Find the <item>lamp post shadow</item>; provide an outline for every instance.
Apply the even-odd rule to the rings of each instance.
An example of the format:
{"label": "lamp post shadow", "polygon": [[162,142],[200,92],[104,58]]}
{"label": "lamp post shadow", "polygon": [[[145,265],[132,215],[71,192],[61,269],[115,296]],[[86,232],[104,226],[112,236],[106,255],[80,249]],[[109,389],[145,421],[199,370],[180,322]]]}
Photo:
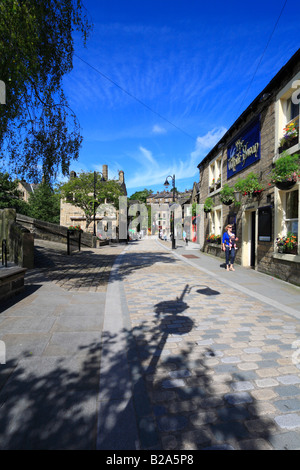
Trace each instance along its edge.
{"label": "lamp post shadow", "polygon": [[163,331],[162,335],[152,356],[152,358],[147,368],[146,373],[153,373],[156,368],[164,347],[170,334],[184,335],[190,332],[195,324],[188,316],[180,315],[190,307],[184,300],[185,295],[190,291],[189,285],[186,285],[181,295],[174,300],[161,301],[155,305],[155,312],[156,318],[161,321],[157,328]]}

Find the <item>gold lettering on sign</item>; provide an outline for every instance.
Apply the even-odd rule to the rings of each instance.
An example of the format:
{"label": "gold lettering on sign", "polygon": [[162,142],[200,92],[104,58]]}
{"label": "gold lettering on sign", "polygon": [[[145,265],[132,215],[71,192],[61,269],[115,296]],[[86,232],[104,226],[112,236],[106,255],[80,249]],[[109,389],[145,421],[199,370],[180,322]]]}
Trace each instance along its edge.
{"label": "gold lettering on sign", "polygon": [[256,159],[258,156],[259,143],[258,142],[253,145],[250,147],[248,147],[248,142],[246,143],[241,139],[240,139],[236,141],[235,146],[235,153],[233,148],[230,152],[230,156],[228,160],[228,169],[236,172],[236,168],[241,162],[243,167],[248,157],[254,155]]}

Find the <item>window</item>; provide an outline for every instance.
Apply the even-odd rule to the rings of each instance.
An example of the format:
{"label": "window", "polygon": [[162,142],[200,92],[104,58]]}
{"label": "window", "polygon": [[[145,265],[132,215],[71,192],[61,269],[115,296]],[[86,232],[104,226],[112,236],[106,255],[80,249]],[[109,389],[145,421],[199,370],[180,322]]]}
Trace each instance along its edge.
{"label": "window", "polygon": [[[276,127],[275,150],[279,149],[279,154],[283,151],[292,148],[294,153],[300,149],[299,139],[299,123],[300,105],[297,98],[295,100],[295,91],[297,92],[296,86],[300,78],[300,71],[278,94],[276,98]],[[289,131],[287,131],[287,127],[289,127]]]}
{"label": "window", "polygon": [[294,119],[299,116],[299,104],[295,103],[292,101],[292,97],[290,97],[286,102],[286,114],[287,122],[288,122]]}
{"label": "window", "polygon": [[299,215],[298,214],[299,196],[299,192],[297,189],[296,191],[292,191],[287,193],[286,195],[285,208],[285,224],[286,232],[291,232],[296,235],[298,236],[298,219]]}
{"label": "window", "polygon": [[219,156],[209,165],[209,192],[211,192],[217,190],[221,185],[221,168],[222,158],[223,157]]}
{"label": "window", "polygon": [[213,209],[211,213],[209,214],[210,216],[209,222],[210,222],[209,230],[210,234],[219,235],[221,235],[221,230],[222,226],[221,221],[221,209]]}

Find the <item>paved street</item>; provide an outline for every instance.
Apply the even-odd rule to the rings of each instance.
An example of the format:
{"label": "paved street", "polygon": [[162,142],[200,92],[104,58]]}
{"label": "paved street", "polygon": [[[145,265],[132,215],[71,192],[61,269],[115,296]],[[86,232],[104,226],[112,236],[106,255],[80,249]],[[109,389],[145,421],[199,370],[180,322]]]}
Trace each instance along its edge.
{"label": "paved street", "polygon": [[220,260],[183,246],[172,252],[169,243],[153,240],[144,240],[126,245],[102,247],[98,250],[85,249],[68,257],[54,245],[42,241],[37,247],[39,267],[27,273],[27,294],[18,302],[12,301],[3,308],[0,317],[0,339],[6,342],[8,364],[0,366],[0,449],[26,448],[131,450],[136,449],[173,450],[228,449],[300,449],[300,343],[300,289],[265,275],[236,266],[236,272],[225,272]]}

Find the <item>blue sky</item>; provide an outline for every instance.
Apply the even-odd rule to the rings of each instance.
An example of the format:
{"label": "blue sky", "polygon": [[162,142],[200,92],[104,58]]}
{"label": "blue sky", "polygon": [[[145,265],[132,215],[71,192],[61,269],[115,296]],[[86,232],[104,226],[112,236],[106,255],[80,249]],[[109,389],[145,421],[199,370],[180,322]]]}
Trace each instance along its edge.
{"label": "blue sky", "polygon": [[102,164],[108,164],[110,178],[117,178],[119,169],[124,171],[128,194],[147,188],[156,191],[162,190],[166,176],[176,174],[176,188],[183,190],[192,188],[193,182],[198,180],[198,164],[244,110],[299,48],[299,9],[293,0],[238,0],[206,2],[198,0],[83,0],[94,27],[85,49],[77,36],[73,70],[64,80],[65,93],[80,122],[84,139],[79,159],[71,164],[70,171],[102,171]]}

